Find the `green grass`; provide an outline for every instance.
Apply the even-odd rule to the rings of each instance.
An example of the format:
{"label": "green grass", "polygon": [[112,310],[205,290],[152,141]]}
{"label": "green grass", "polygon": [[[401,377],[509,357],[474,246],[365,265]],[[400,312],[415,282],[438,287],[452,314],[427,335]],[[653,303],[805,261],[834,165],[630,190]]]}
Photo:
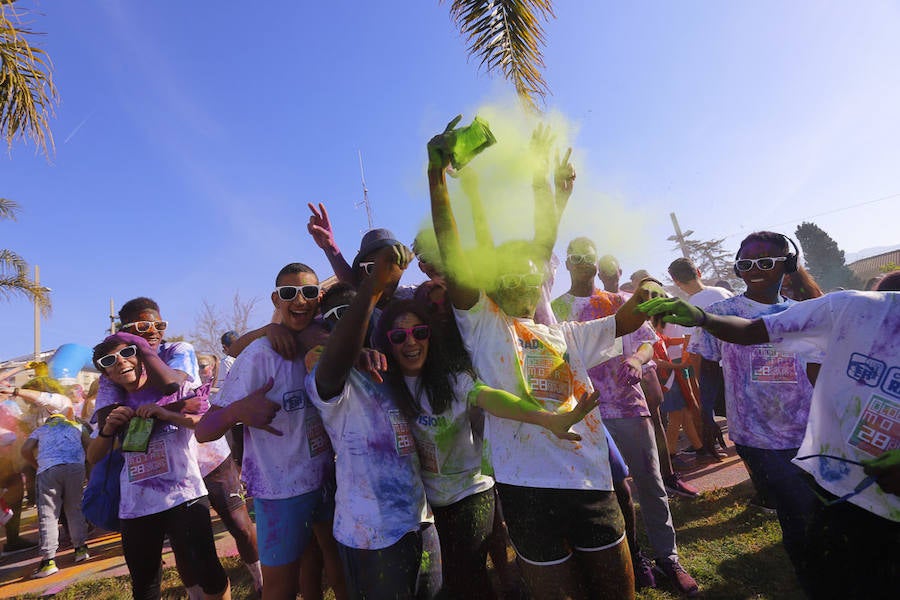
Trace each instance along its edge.
{"label": "green grass", "polygon": [[[803,598],[781,543],[781,534],[776,518],[747,508],[747,501],[752,494],[751,484],[747,481],[734,487],[707,492],[696,500],[674,499],[671,503],[682,563],[700,584],[703,598],[729,600],[790,600]],[[118,600],[131,597],[128,576],[83,582],[69,588],[54,597],[61,600]],[[226,557],[223,562],[232,584],[233,599],[253,598],[251,579],[238,557]],[[174,568],[168,568],[164,574],[162,598],[169,600],[181,599],[186,596]],[[640,591],[636,597],[640,600],[668,600],[680,597],[662,580],[659,589]],[[642,536],[642,525],[639,515],[637,523]],[[334,600],[330,589],[325,600]],[[39,596],[28,595],[21,598],[35,599]],[[641,539],[642,546],[649,547],[645,539]]]}

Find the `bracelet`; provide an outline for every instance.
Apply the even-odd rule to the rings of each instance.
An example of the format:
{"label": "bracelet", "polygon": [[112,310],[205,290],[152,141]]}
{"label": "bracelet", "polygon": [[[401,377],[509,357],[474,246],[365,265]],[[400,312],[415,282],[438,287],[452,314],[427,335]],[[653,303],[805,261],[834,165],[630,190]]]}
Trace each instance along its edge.
{"label": "bracelet", "polygon": [[113,438],[115,437],[115,433],[109,435],[105,435],[102,428],[101,428],[98,433],[99,437],[108,439]]}
{"label": "bracelet", "polygon": [[19,387],[15,387],[12,394],[12,397],[18,397],[19,395]]}
{"label": "bracelet", "polygon": [[702,308],[697,307],[701,314],[702,318],[696,325],[702,327],[706,324],[708,315],[707,314]]}

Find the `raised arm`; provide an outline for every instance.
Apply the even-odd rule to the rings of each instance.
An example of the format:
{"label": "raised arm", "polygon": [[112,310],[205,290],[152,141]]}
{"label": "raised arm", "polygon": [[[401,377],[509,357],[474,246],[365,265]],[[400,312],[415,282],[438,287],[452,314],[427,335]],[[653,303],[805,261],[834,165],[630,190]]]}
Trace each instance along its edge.
{"label": "raised arm", "polygon": [[636,309],[650,316],[661,315],[664,322],[688,326],[697,326],[701,327],[722,341],[743,345],[753,345],[766,343],[770,342],[768,332],[762,319],[751,320],[735,316],[713,315],[678,298],[654,298],[640,304]]}
{"label": "raised arm", "polygon": [[569,161],[571,154],[570,147],[562,159],[557,155],[553,168],[555,191],[551,190],[547,175],[550,165],[549,157],[554,138],[547,126],[539,125],[533,133],[531,143],[532,158],[535,163],[535,170],[532,184],[534,192],[535,243],[540,249],[540,259],[545,262],[549,259],[556,242],[559,222],[572,191],[576,172]]}
{"label": "raised arm", "polygon": [[404,246],[398,245],[383,248],[376,254],[374,272],[363,279],[358,291],[349,308],[337,323],[326,345],[315,371],[315,382],[320,399],[327,400],[340,394],[365,342],[367,324],[376,305],[387,288],[396,285],[412,258],[411,252]]}
{"label": "raised arm", "polygon": [[343,256],[335,241],[330,219],[324,204],[319,203],[318,208],[312,203],[307,204],[312,213],[307,226],[308,231],[319,248],[323,250],[338,280],[350,283],[355,286],[359,283],[353,269]]}
{"label": "raised arm", "polygon": [[106,339],[115,339],[123,343],[136,346],[141,358],[143,365],[147,372],[150,384],[156,389],[166,395],[177,392],[182,384],[189,378],[188,374],[183,371],[174,369],[166,364],[144,338],[124,331],[120,331]]}
{"label": "raised arm", "polygon": [[652,278],[644,278],[639,284],[634,293],[615,314],[616,328],[616,336],[618,337],[632,332],[639,328],[648,318],[648,314],[640,309],[641,303],[654,298],[663,298],[667,295],[660,282]]}
{"label": "raised arm", "polygon": [[459,238],[456,222],[452,212],[446,180],[446,170],[450,160],[453,127],[460,121],[461,114],[449,123],[444,132],[433,137],[428,143],[428,175],[433,225],[445,270],[450,298],[454,306],[463,310],[471,308],[478,300],[479,290],[472,286],[473,279],[469,265],[464,256]]}

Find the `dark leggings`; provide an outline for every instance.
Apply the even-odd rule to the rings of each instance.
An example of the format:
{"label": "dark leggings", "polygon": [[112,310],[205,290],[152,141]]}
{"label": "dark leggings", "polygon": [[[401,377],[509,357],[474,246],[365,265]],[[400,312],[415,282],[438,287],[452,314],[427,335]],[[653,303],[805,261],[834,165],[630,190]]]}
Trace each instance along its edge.
{"label": "dark leggings", "polygon": [[164,539],[167,534],[174,554],[188,560],[181,561],[192,568],[192,577],[201,587],[205,593],[213,595],[222,593],[228,585],[227,575],[217,557],[209,513],[209,505],[205,496],[198,499],[186,502],[162,512],[132,519],[121,520],[123,553],[131,576],[134,600],[156,600],[160,598],[161,560]]}
{"label": "dark leggings", "polygon": [[495,505],[493,488],[485,491],[471,495],[445,507],[433,507],[435,522],[440,540],[441,554],[443,565],[443,589],[448,598],[460,598],[483,599],[493,597],[492,587],[487,573],[486,562],[488,548],[487,540],[492,531]]}
{"label": "dark leggings", "polygon": [[350,598],[361,600],[409,600],[416,597],[416,584],[422,556],[422,538],[419,530],[408,533],[391,546],[378,550],[368,550],[352,548],[338,542],[338,550],[344,570],[346,583]]}

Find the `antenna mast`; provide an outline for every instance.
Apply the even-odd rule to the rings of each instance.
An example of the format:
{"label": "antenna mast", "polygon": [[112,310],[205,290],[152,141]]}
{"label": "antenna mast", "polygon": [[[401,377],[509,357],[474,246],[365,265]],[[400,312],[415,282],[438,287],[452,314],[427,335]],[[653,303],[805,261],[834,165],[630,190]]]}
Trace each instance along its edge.
{"label": "antenna mast", "polygon": [[[358,150],[359,163],[360,165],[361,180],[363,191],[363,199],[362,203],[365,207],[368,221],[368,228],[369,230],[373,229],[373,212],[368,199],[368,191],[365,180],[364,173],[363,164],[360,150]],[[357,208],[361,203],[356,203]]]}

